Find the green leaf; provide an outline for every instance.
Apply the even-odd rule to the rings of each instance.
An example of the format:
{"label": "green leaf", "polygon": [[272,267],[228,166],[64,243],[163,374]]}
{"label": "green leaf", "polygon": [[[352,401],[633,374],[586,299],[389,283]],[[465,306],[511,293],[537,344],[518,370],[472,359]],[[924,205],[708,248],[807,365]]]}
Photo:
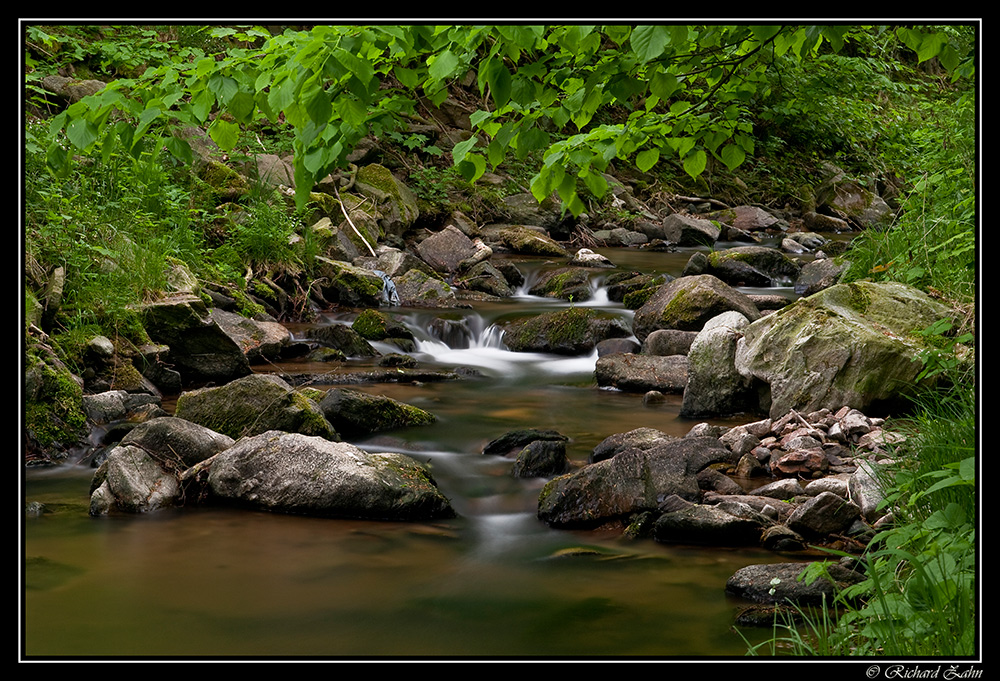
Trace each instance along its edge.
{"label": "green leaf", "polygon": [[450,50],[446,50],[439,54],[428,58],[429,74],[433,80],[440,81],[444,80],[452,75],[459,65],[459,58]]}
{"label": "green leaf", "polygon": [[687,155],[683,161],[683,166],[686,173],[695,179],[705,170],[707,163],[707,153],[703,150],[697,149]]}
{"label": "green leaf", "polygon": [[657,25],[638,26],[633,30],[630,40],[633,52],[641,62],[646,63],[662,55],[666,47],[670,42],[670,34],[667,26]]}
{"label": "green leaf", "polygon": [[640,152],[636,157],[636,165],[642,172],[646,172],[652,168],[656,164],[659,159],[660,152],[659,149],[654,147]]}
{"label": "green leaf", "polygon": [[742,164],[745,159],[746,155],[744,151],[739,145],[730,143],[723,147],[720,155],[723,162],[729,170],[733,170],[737,167]]}
{"label": "green leaf", "polygon": [[189,143],[185,140],[172,136],[165,141],[165,146],[173,157],[184,163],[190,164],[193,159],[193,154]]}
{"label": "green leaf", "polygon": [[211,91],[215,93],[220,102],[227,104],[232,97],[239,91],[237,80],[219,73],[214,73],[209,79],[208,86]]}
{"label": "green leaf", "polygon": [[659,71],[653,74],[649,84],[650,92],[662,100],[667,100],[680,86],[679,80],[672,74]]}
{"label": "green leaf", "polygon": [[465,158],[470,149],[478,143],[478,136],[473,136],[468,139],[454,145],[452,152],[454,165],[459,165]]}
{"label": "green leaf", "polygon": [[487,66],[487,81],[490,89],[491,95],[497,108],[503,107],[509,102],[512,90],[512,78],[510,73],[501,60],[494,60]]}
{"label": "green leaf", "polygon": [[221,118],[216,118],[210,126],[208,130],[210,136],[215,143],[224,151],[228,151],[234,148],[238,142],[239,126],[234,123],[229,122]]}
{"label": "green leaf", "polygon": [[464,157],[461,163],[458,164],[458,169],[463,178],[470,182],[474,182],[482,176],[486,169],[486,161],[480,154],[468,153]]}
{"label": "green leaf", "polygon": [[244,124],[249,124],[252,120],[256,106],[254,96],[247,92],[237,92],[230,100],[228,104],[228,109],[237,120]]}
{"label": "green leaf", "polygon": [[82,150],[88,149],[97,139],[99,135],[97,128],[89,121],[85,119],[75,119],[69,123],[66,130],[67,136],[73,145]]}

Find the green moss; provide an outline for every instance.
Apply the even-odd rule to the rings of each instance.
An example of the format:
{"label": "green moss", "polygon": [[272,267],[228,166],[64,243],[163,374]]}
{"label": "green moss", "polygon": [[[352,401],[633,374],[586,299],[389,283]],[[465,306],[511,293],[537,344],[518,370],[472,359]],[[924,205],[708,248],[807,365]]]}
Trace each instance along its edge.
{"label": "green moss", "polygon": [[63,443],[73,442],[83,435],[87,420],[82,405],[82,389],[68,370],[54,367],[29,354],[29,366],[26,371],[32,375],[30,383],[35,387],[25,405],[25,428],[39,445],[44,448]]}
{"label": "green moss", "polygon": [[358,315],[351,327],[363,337],[369,340],[381,340],[388,337],[388,330],[389,324],[387,319],[383,315],[372,309],[365,309]]}
{"label": "green moss", "polygon": [[847,283],[849,294],[849,303],[852,308],[862,314],[867,311],[871,304],[871,295],[865,290],[863,286],[857,283]]}

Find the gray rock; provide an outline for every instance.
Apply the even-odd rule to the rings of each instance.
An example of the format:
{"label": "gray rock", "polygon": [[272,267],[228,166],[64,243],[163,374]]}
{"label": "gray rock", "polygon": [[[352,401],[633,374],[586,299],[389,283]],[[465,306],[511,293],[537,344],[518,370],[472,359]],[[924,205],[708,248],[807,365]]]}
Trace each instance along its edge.
{"label": "gray rock", "polygon": [[886,409],[898,401],[902,387],[913,385],[922,367],[916,359],[922,347],[912,333],[952,314],[948,308],[909,286],[892,282],[856,282],[836,285],[754,321],[748,326],[737,346],[735,366],[742,375],[760,381],[769,388],[769,404],[760,405],[776,418],[793,410],[808,412],[824,408],[836,409],[846,404],[864,411]]}
{"label": "gray rock", "polygon": [[783,603],[788,602],[800,605],[811,605],[830,604],[838,590],[863,580],[864,576],[835,563],[829,563],[826,568],[833,581],[821,578],[808,583],[798,578],[809,566],[801,562],[748,565],[738,570],[727,580],[726,593],[732,596],[762,603]]}
{"label": "gray rock", "polygon": [[544,313],[526,319],[513,321],[504,327],[503,343],[513,352],[543,352],[564,355],[577,355],[590,353],[600,341],[615,338],[627,338],[630,334],[628,327],[622,320],[592,308],[573,307],[557,311]]}
{"label": "gray rock", "polygon": [[599,357],[595,366],[595,376],[598,386],[609,387],[628,392],[638,392],[643,393],[654,390],[666,393],[682,393],[687,383],[687,357],[682,355],[665,357],[622,353]]}
{"label": "gray rock", "polygon": [[366,436],[378,432],[406,427],[427,425],[436,421],[436,417],[431,413],[417,407],[383,396],[347,388],[335,388],[328,391],[318,404],[319,410],[331,425],[341,436],[350,438]]}
{"label": "gray rock", "polygon": [[448,500],[438,488],[427,467],[404,455],[387,453],[369,453],[347,443],[330,441],[323,438],[273,431],[241,439],[232,447],[219,454],[213,462],[208,478],[210,489],[217,499],[274,512],[336,517],[413,521],[453,517],[455,513]]}
{"label": "gray rock", "polygon": [[653,537],[660,542],[695,544],[728,545],[755,545],[759,543],[763,531],[767,524],[758,518],[740,517],[729,512],[721,506],[710,506],[699,504],[694,504],[685,509],[664,514],[655,521],[653,529]]}
{"label": "gray rock", "polygon": [[636,311],[633,324],[633,332],[641,342],[656,329],[678,329],[688,331],[700,331],[706,322],[723,312],[734,310],[741,313],[751,322],[760,319],[760,312],[747,297],[712,275],[705,274],[678,278],[659,287],[646,303]]}
{"label": "gray rock", "polygon": [[789,517],[786,524],[791,529],[805,536],[819,536],[823,537],[845,531],[862,515],[859,507],[840,496],[830,492],[822,492],[798,506]]}
{"label": "gray rock", "polygon": [[693,340],[688,353],[688,380],[683,393],[680,415],[687,418],[728,415],[756,408],[751,382],[736,370],[734,361],[738,339],[742,336],[742,330],[750,323],[745,316],[735,311],[727,311],[709,320]]}
{"label": "gray rock", "polygon": [[554,478],[543,488],[538,501],[538,518],[552,527],[593,527],[608,522],[622,520],[635,513],[657,510],[663,501],[672,495],[694,502],[701,496],[696,474],[711,464],[728,458],[731,454],[714,438],[679,438],[645,450],[629,449],[611,458],[587,465],[572,473]]}
{"label": "gray rock", "polygon": [[270,430],[276,430],[320,436],[333,440],[340,438],[314,401],[295,391],[283,380],[275,376],[263,374],[254,374],[221,386],[209,387],[182,393],[177,400],[175,416],[201,425],[234,438],[255,434]]}

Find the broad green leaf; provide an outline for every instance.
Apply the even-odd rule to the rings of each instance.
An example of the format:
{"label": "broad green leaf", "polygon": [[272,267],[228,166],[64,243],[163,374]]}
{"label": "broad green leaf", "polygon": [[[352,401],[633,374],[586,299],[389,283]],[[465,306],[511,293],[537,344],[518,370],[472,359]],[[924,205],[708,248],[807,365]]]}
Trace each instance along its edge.
{"label": "broad green leaf", "polygon": [[256,107],[254,96],[247,92],[240,92],[235,94],[230,100],[228,104],[228,109],[237,120],[244,124],[248,124],[252,121],[254,112]]}
{"label": "broad green leaf", "polygon": [[660,152],[659,149],[654,147],[640,152],[636,157],[636,165],[642,172],[646,172],[654,166],[659,159]]}
{"label": "broad green leaf", "polygon": [[649,82],[650,92],[664,101],[668,99],[680,86],[679,80],[672,74],[660,71],[657,71],[652,77]]}
{"label": "broad green leaf", "polygon": [[208,85],[209,89],[213,91],[221,103],[227,104],[232,97],[239,91],[237,80],[219,73],[215,73],[209,78]]}
{"label": "broad green leaf", "polygon": [[685,157],[683,161],[683,166],[686,173],[695,179],[705,170],[707,163],[707,155],[705,151],[700,149],[696,149]]}
{"label": "broad green leaf", "polygon": [[773,37],[781,30],[781,26],[771,25],[755,25],[749,27],[754,36],[758,41],[763,42]]}
{"label": "broad green leaf", "polygon": [[744,162],[746,155],[744,151],[739,145],[730,143],[723,147],[720,155],[723,162],[729,170],[733,170]]}
{"label": "broad green leaf", "polygon": [[645,63],[657,58],[662,55],[666,47],[670,42],[669,30],[666,26],[658,25],[651,25],[647,26],[638,26],[633,29],[630,40],[633,52],[641,62]]}
{"label": "broad green leaf", "polygon": [[495,60],[488,66],[487,77],[491,95],[497,108],[505,106],[510,99],[512,88],[512,78],[510,73],[504,64],[499,60]]}
{"label": "broad green leaf", "polygon": [[99,134],[96,126],[86,119],[79,118],[70,122],[66,130],[67,136],[73,145],[82,150],[88,149],[97,139]]}
{"label": "broad green leaf", "polygon": [[481,155],[473,153],[467,153],[464,157],[461,163],[458,164],[458,170],[467,181],[474,182],[480,178],[484,173],[486,169],[486,161]]}
{"label": "broad green leaf", "polygon": [[139,117],[139,123],[135,130],[133,141],[133,144],[141,138],[152,123],[154,121],[159,117],[161,113],[160,109],[154,107],[154,108],[145,109]]}
{"label": "broad green leaf", "polygon": [[318,89],[306,102],[306,112],[310,119],[317,124],[326,124],[330,120],[333,109],[328,93],[322,89]]}
{"label": "broad green leaf", "polygon": [[164,145],[173,157],[184,163],[191,163],[193,159],[192,149],[187,141],[171,135],[165,142]]}
{"label": "broad green leaf", "polygon": [[464,160],[470,149],[478,143],[478,136],[473,136],[468,139],[454,145],[452,152],[454,165],[459,165]]}
{"label": "broad green leaf", "polygon": [[459,59],[450,49],[445,51],[428,59],[429,74],[433,80],[440,81],[444,80],[452,75],[459,65]]}
{"label": "broad green leaf", "polygon": [[608,192],[608,183],[602,173],[588,171],[586,172],[581,172],[581,176],[585,184],[594,196],[600,199]]}
{"label": "broad green leaf", "polygon": [[228,151],[235,147],[238,140],[239,126],[221,118],[216,118],[210,126],[208,130],[210,136],[215,143],[224,151]]}

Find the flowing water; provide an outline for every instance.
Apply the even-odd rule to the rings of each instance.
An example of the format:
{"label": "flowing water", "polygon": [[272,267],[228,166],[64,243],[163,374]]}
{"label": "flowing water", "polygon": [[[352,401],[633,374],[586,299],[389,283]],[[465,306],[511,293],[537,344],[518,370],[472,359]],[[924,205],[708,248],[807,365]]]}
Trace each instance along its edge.
{"label": "flowing water", "polygon": [[[768,632],[735,631],[732,620],[742,605],[724,595],[726,578],[744,565],[788,559],[762,550],[663,545],[649,540],[628,540],[615,533],[551,530],[534,517],[543,480],[513,479],[510,460],[480,454],[485,443],[509,430],[526,427],[554,429],[570,437],[569,459],[581,465],[595,445],[609,435],[647,425],[680,436],[696,423],[679,417],[680,395],[647,407],[639,395],[599,389],[592,378],[596,356],[568,357],[506,351],[495,323],[508,317],[533,314],[571,304],[521,294],[511,300],[446,311],[388,309],[418,335],[416,357],[424,367],[476,369],[476,377],[418,384],[384,383],[355,386],[422,407],[438,416],[436,424],[386,433],[355,443],[373,451],[401,451],[430,464],[436,480],[459,514],[457,519],[431,523],[402,523],[310,518],[212,507],[191,507],[141,516],[90,518],[87,511],[92,469],[78,465],[27,472],[24,500],[45,502],[51,512],[24,521],[24,653],[30,656],[174,656],[372,658],[471,657],[476,659],[607,656],[672,658],[739,656]],[[679,275],[691,252],[602,251],[622,267]],[[574,304],[599,307],[629,320],[632,312],[606,299],[597,270],[594,299]],[[322,374],[330,365],[288,362],[255,370]],[[458,333],[434,332],[436,317],[444,317]],[[352,313],[325,317],[323,323],[350,323]],[[544,262],[520,263],[529,280]]]}

